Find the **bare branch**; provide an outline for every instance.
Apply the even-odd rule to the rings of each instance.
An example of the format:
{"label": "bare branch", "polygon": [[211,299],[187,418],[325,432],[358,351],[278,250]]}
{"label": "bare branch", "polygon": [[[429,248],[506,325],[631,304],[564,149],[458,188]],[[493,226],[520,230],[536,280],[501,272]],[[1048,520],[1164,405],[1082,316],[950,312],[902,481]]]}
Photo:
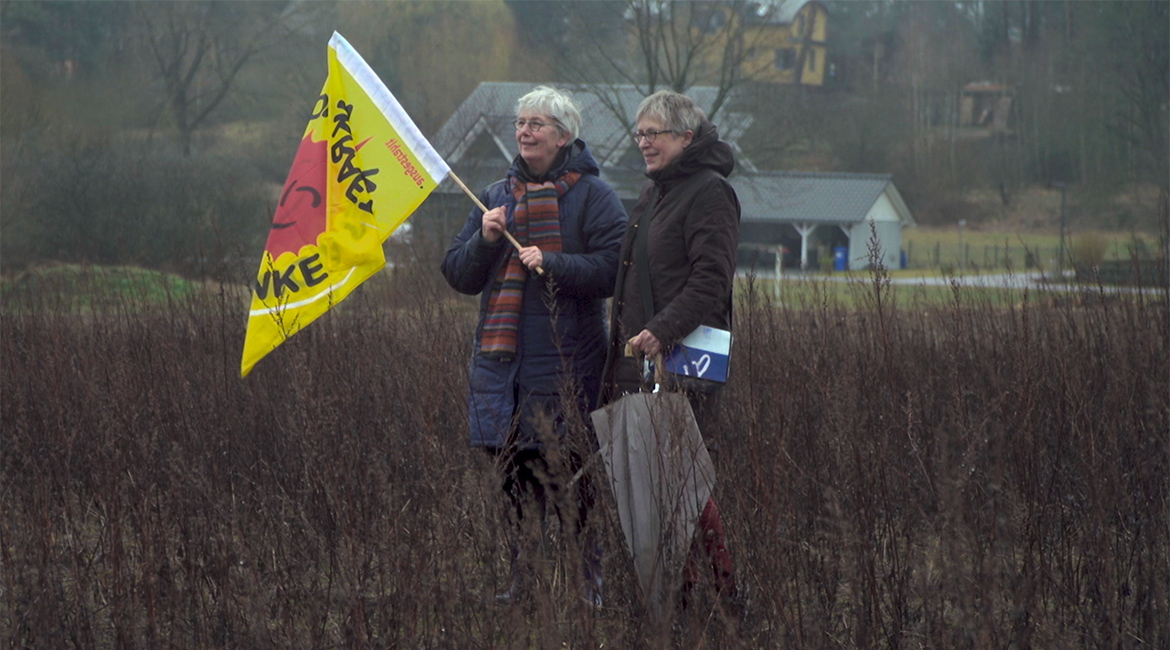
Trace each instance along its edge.
{"label": "bare branch", "polygon": [[167,110],[171,114],[183,151],[189,155],[193,135],[233,91],[240,72],[263,51],[278,44],[279,33],[292,13],[283,11],[274,16],[270,13],[275,5],[263,3],[140,2],[137,8],[145,29],[144,38],[153,56],[158,76],[163,83]]}

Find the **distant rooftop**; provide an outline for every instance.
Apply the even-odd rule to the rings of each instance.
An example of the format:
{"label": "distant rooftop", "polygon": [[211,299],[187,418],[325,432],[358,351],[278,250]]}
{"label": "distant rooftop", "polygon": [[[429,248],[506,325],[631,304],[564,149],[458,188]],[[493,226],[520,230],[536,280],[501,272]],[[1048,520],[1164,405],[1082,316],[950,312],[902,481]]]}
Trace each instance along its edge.
{"label": "distant rooftop", "polygon": [[[757,170],[736,144],[754,120],[750,114],[721,111],[716,120],[722,137],[736,151],[737,167],[730,179],[741,201],[744,222],[775,223],[846,224],[862,221],[883,194],[887,195],[905,224],[912,225],[914,221],[888,174],[858,174],[823,172],[765,172]],[[432,139],[433,146],[471,190],[477,191],[503,176],[516,151],[513,121],[517,100],[540,83],[483,82],[472,92]],[[645,179],[644,163],[629,134],[628,124],[644,95],[632,85],[614,85],[602,97],[590,89],[562,84],[549,84],[572,91],[584,117],[581,134],[601,167],[601,176],[626,201],[636,198]],[[687,93],[706,111],[718,96],[716,87],[693,87]],[[438,189],[444,193],[461,192],[450,179]]]}
{"label": "distant rooftop", "polygon": [[853,223],[864,219],[882,193],[888,193],[897,210],[903,214],[903,220],[913,225],[913,219],[888,174],[864,174],[817,172],[757,172],[732,177],[731,181],[741,202],[743,221],[834,224]]}
{"label": "distant rooftop", "polygon": [[[540,83],[483,82],[466,99],[432,139],[433,146],[471,189],[476,190],[501,177],[516,151],[513,124],[517,100]],[[581,109],[583,121],[580,137],[588,144],[601,169],[601,176],[624,198],[636,197],[644,178],[643,162],[629,134],[629,128],[616,114],[622,114],[630,122],[644,95],[632,85],[613,85],[603,98],[585,87],[548,83],[572,92]],[[721,138],[730,143],[736,151],[738,169],[755,169],[735,143],[753,122],[749,114],[721,111],[716,118]],[[717,99],[718,88],[697,85],[686,92],[707,112]],[[439,191],[459,191],[448,180]]]}
{"label": "distant rooftop", "polygon": [[[768,17],[770,23],[791,23],[795,15],[811,0],[785,0],[778,3],[760,3],[760,11]],[[770,7],[777,4],[778,5],[768,13]]]}

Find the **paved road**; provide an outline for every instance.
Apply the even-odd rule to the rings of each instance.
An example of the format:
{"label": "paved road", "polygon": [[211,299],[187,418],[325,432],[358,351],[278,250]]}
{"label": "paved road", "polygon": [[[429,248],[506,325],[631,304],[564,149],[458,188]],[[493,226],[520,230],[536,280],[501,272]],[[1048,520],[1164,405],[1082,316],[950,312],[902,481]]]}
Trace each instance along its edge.
{"label": "paved road", "polygon": [[[1149,295],[1163,294],[1168,291],[1164,288],[1150,287],[1136,288],[1138,287],[1084,284],[1072,284],[1073,276],[1071,271],[1064,276],[1069,280],[1069,284],[1060,284],[1052,282],[1053,277],[1040,272],[1026,273],[994,273],[951,277],[943,276],[899,276],[890,278],[890,283],[896,285],[923,286],[951,286],[952,282],[956,282],[961,286],[1013,289],[1028,289],[1040,291],[1084,291],[1114,293],[1141,293]],[[869,280],[869,276],[833,274],[803,274],[798,272],[784,274],[785,280],[798,280],[840,282],[865,282]]]}

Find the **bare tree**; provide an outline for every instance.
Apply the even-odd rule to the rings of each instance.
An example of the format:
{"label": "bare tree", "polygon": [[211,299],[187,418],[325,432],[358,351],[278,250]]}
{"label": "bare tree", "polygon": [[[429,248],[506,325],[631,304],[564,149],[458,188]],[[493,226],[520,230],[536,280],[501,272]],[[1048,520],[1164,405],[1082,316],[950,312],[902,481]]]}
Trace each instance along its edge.
{"label": "bare tree", "polygon": [[1148,1],[1108,5],[1102,11],[1109,46],[1103,59],[1107,76],[1116,84],[1118,101],[1113,114],[1113,126],[1119,138],[1136,151],[1131,164],[1135,169],[1147,169],[1151,171],[1147,176],[1155,180],[1165,195],[1170,171],[1170,130],[1167,126],[1170,112],[1170,41],[1166,34],[1166,26],[1170,16],[1170,8],[1165,2]]}
{"label": "bare tree", "polygon": [[[512,60],[526,61],[526,72],[532,72],[533,64],[515,52],[517,40],[514,13],[500,0],[468,2],[459,0],[384,0],[380,2],[347,2],[338,4],[339,29],[364,56],[424,132],[434,132],[481,81],[510,79]],[[534,64],[541,68],[542,58]]]}
{"label": "bare tree", "polygon": [[765,32],[750,29],[750,25],[767,21],[783,3],[750,2],[743,0],[626,0],[606,2],[566,2],[563,11],[564,30],[556,32],[558,40],[553,44],[560,58],[560,74],[568,81],[585,87],[602,99],[612,113],[627,126],[631,126],[631,107],[623,106],[612,84],[630,84],[643,96],[663,89],[683,92],[696,85],[710,85],[718,90],[708,113],[713,118],[727,102],[735,88],[751,78],[742,65]]}
{"label": "bare tree", "polygon": [[194,1],[190,2],[142,2],[137,6],[138,14],[144,25],[143,37],[152,59],[154,71],[163,83],[164,109],[173,122],[184,155],[191,154],[193,134],[203,125],[234,89],[241,70],[263,51],[271,47],[302,25],[299,3],[241,3]]}

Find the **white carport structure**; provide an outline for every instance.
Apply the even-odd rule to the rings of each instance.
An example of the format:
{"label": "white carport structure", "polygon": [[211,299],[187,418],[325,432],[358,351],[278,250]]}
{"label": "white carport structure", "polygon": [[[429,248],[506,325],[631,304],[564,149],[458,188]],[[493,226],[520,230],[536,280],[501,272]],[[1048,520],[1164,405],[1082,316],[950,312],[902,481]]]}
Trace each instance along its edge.
{"label": "white carport structure", "polygon": [[809,254],[814,232],[823,227],[840,229],[848,241],[848,259],[850,268],[861,269],[869,266],[869,239],[875,234],[879,261],[887,268],[899,268],[901,261],[901,234],[904,227],[917,225],[889,175],[815,172],[750,172],[733,175],[731,180],[742,205],[741,246],[753,247],[780,246],[790,226],[799,235],[801,268],[806,270],[810,263]]}

